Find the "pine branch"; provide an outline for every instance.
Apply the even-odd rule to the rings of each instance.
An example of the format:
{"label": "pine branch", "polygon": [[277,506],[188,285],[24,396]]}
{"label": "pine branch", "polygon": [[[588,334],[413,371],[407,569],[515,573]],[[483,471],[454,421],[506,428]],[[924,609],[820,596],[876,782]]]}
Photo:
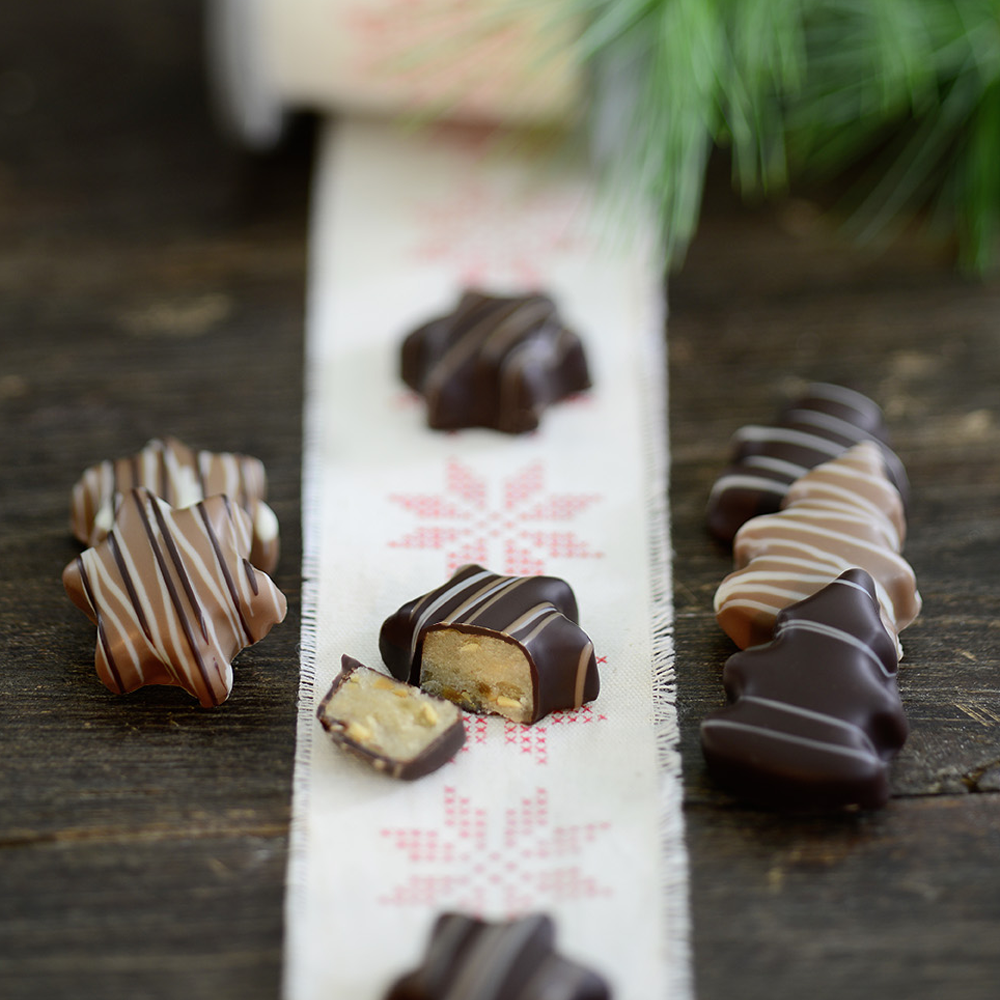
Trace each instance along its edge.
{"label": "pine branch", "polygon": [[[859,238],[872,239],[905,219],[927,211],[957,239],[960,264],[980,274],[997,261],[1000,227],[1000,0],[567,0],[574,15],[585,18],[580,52],[601,80],[626,81],[616,106],[628,108],[617,123],[617,148],[630,151],[615,166],[657,206],[663,225],[665,246],[672,266],[679,266],[697,224],[706,162],[712,146],[731,147],[735,185],[743,192],[780,190],[787,178],[837,172],[873,157],[854,194],[857,207],[851,226]],[[608,113],[594,114],[608,132]]]}

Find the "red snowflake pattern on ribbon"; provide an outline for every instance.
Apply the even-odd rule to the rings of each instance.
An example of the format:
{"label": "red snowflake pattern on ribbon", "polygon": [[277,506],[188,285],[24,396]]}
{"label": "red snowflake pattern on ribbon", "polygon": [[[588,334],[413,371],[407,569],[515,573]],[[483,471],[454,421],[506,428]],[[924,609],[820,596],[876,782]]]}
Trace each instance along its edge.
{"label": "red snowflake pattern on ribbon", "polygon": [[613,891],[584,869],[585,850],[612,827],[608,821],[556,827],[550,824],[548,791],[542,786],[497,817],[452,786],[444,787],[441,823],[439,828],[383,828],[380,835],[403,854],[412,872],[379,901],[388,906],[452,907],[478,915],[499,911],[510,917],[537,907],[610,896]]}
{"label": "red snowflake pattern on ribbon", "polygon": [[505,745],[530,758],[535,764],[544,765],[548,763],[548,740],[550,728],[559,725],[592,723],[598,721],[606,721],[607,717],[602,713],[596,712],[591,705],[584,705],[577,709],[555,711],[549,714],[543,723],[536,723],[531,725],[504,720],[504,739]]}
{"label": "red snowflake pattern on ribbon", "polygon": [[563,527],[602,498],[599,494],[548,492],[542,462],[533,462],[492,488],[489,480],[455,458],[446,464],[444,489],[438,494],[391,494],[388,499],[411,513],[421,522],[414,530],[387,543],[392,548],[441,550],[446,556],[448,574],[467,563],[477,563],[508,575],[544,575],[548,559],[602,559],[603,553],[594,550],[573,531]]}
{"label": "red snowflake pattern on ribbon", "polygon": [[423,232],[413,244],[413,254],[419,262],[450,262],[464,285],[479,286],[508,280],[520,287],[542,287],[545,275],[543,263],[570,250],[585,248],[587,241],[580,231],[579,223],[584,214],[582,195],[564,189],[557,193],[508,190],[501,184],[490,184],[470,172],[468,179],[445,199],[428,205],[423,214]]}
{"label": "red snowflake pattern on ribbon", "polygon": [[495,111],[525,87],[545,82],[526,78],[523,52],[532,50],[532,24],[517,13],[516,6],[505,15],[499,8],[485,21],[481,5],[462,0],[383,0],[374,4],[369,0],[359,0],[345,9],[343,23],[350,36],[349,57],[352,68],[348,78],[363,85],[364,91],[389,98],[397,109],[428,117],[428,110],[474,121],[495,118]]}

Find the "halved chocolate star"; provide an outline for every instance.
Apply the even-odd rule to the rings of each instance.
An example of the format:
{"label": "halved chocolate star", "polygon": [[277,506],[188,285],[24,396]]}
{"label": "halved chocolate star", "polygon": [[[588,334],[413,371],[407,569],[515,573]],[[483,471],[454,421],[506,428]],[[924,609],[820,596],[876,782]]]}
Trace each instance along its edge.
{"label": "halved chocolate star", "polygon": [[71,507],[71,529],[78,540],[92,546],[103,540],[114,523],[115,513],[122,496],[135,487],[146,487],[175,508],[183,508],[216,494],[225,494],[250,515],[253,527],[253,545],[249,556],[252,563],[269,573],[276,567],[279,555],[278,521],[264,500],[267,492],[266,473],[259,459],[236,453],[195,451],[175,438],[169,437],[150,440],[143,449],[129,457],[105,461],[87,468],[73,489]]}
{"label": "halved chocolate star", "polygon": [[427,323],[408,335],[402,347],[402,381],[425,397],[429,425],[436,429],[484,427],[515,434],[536,429],[545,407],[591,385],[580,337],[563,325],[552,299],[540,294],[509,297],[490,296],[477,291],[466,291],[454,312]]}
{"label": "halved chocolate star", "polygon": [[386,996],[386,1000],[486,1000],[555,1000],[609,1000],[611,990],[602,978],[590,970],[558,955],[554,949],[555,927],[547,915],[533,915],[503,923],[490,923],[456,913],[445,913],[436,920],[422,965],[396,982]]}
{"label": "halved chocolate star", "polygon": [[115,693],[126,693],[148,684],[178,685],[207,707],[222,704],[233,687],[231,661],[240,650],[264,637],[286,614],[286,600],[268,576],[250,564],[251,522],[248,513],[220,494],[177,511],[147,488],[135,488],[122,497],[114,527],[100,544],[87,550],[65,568],[62,581],[70,598],[97,626],[96,670],[103,683]]}
{"label": "halved chocolate star", "polygon": [[431,694],[448,699],[472,712],[501,714],[515,722],[533,723],[554,710],[577,708],[598,696],[600,685],[593,643],[577,622],[577,603],[570,585],[560,578],[540,576],[509,577],[496,574],[472,563],[461,568],[440,587],[405,604],[382,623],[379,643],[383,659],[393,676],[419,686]]}

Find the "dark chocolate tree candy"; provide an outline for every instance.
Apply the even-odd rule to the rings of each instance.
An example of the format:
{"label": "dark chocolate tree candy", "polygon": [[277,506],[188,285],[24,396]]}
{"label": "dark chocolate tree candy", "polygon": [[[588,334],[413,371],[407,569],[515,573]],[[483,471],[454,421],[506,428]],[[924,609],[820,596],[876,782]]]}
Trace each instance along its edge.
{"label": "dark chocolate tree candy", "polygon": [[710,532],[723,542],[730,542],[739,528],[752,517],[777,511],[791,484],[815,466],[833,459],[857,443],[868,440],[876,442],[881,450],[887,474],[905,502],[909,483],[902,463],[886,444],[887,432],[882,412],[872,400],[850,389],[824,383],[816,383],[809,386],[805,394],[783,409],[775,426],[750,425],[742,428],[733,435],[731,463],[715,483],[708,502],[707,522]]}
{"label": "dark chocolate tree candy", "polygon": [[385,1000],[557,1000],[610,1000],[610,990],[602,978],[595,973],[556,954],[554,950],[555,929],[551,919],[544,915],[532,915],[504,923],[490,923],[456,913],[441,915],[436,922],[421,966],[398,980],[387,993]]}
{"label": "dark chocolate tree candy", "polygon": [[532,723],[554,710],[575,708],[598,697],[599,681],[593,644],[577,623],[577,604],[570,586],[559,578],[539,576],[511,577],[497,575],[476,565],[464,566],[443,586],[405,604],[382,624],[379,649],[392,675],[452,701],[473,712],[493,712],[518,722]]}
{"label": "dark chocolate tree candy", "polygon": [[225,494],[250,515],[253,531],[250,561],[269,574],[277,566],[279,554],[278,519],[264,502],[267,490],[264,466],[258,459],[235,453],[196,452],[174,437],[150,440],[144,448],[129,457],[105,461],[88,468],[73,488],[71,506],[71,529],[80,542],[93,546],[103,540],[113,525],[116,510],[123,496],[135,487],[146,487],[174,508],[183,508],[216,494]]}
{"label": "dark chocolate tree candy", "polygon": [[888,763],[906,740],[908,729],[897,687],[897,660],[895,643],[882,622],[874,582],[864,570],[853,568],[808,598],[779,612],[773,641],[734,654],[725,665],[723,678],[730,705],[709,715],[701,726],[702,748],[711,773],[738,793],[752,799],[794,807],[879,807],[889,798]]}
{"label": "dark chocolate tree candy", "polygon": [[426,398],[428,424],[435,429],[485,427],[516,434],[536,429],[544,407],[591,386],[588,368],[580,338],[564,326],[551,299],[541,294],[504,298],[467,290],[454,312],[421,326],[406,337],[402,349],[401,375],[404,382]]}
{"label": "dark chocolate tree candy", "polygon": [[317,714],[319,721],[337,745],[387,775],[404,780],[412,780],[433,772],[452,759],[465,742],[465,732],[461,711],[453,703],[431,696],[406,683],[386,676],[345,655],[342,659],[342,670],[321,702]]}
{"label": "dark chocolate tree candy", "polygon": [[122,498],[114,526],[101,543],[85,551],[63,570],[63,583],[70,598],[97,625],[96,668],[100,679],[115,693],[125,693],[150,684],[179,685],[207,706],[218,705],[229,696],[233,678],[231,662],[240,650],[264,637],[286,614],[286,600],[268,576],[250,564],[251,524],[249,514],[220,494],[178,511],[147,489],[132,489]]}

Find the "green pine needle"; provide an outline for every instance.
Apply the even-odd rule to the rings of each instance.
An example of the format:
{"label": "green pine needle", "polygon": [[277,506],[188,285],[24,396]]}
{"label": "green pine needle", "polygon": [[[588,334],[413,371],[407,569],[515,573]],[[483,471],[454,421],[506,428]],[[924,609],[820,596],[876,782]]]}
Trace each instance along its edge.
{"label": "green pine needle", "polygon": [[[1000,231],[1000,0],[568,0],[573,13],[585,19],[579,50],[599,81],[618,80],[620,103],[618,148],[631,151],[614,166],[656,206],[662,220],[665,248],[672,266],[679,266],[697,225],[707,158],[713,145],[731,148],[735,186],[745,193],[780,189],[789,177],[811,177],[868,163],[853,194],[856,208],[851,227],[860,239],[872,240],[915,215],[928,215],[955,237],[960,265],[981,274],[997,262]],[[598,110],[593,117],[607,125],[607,112]]]}

